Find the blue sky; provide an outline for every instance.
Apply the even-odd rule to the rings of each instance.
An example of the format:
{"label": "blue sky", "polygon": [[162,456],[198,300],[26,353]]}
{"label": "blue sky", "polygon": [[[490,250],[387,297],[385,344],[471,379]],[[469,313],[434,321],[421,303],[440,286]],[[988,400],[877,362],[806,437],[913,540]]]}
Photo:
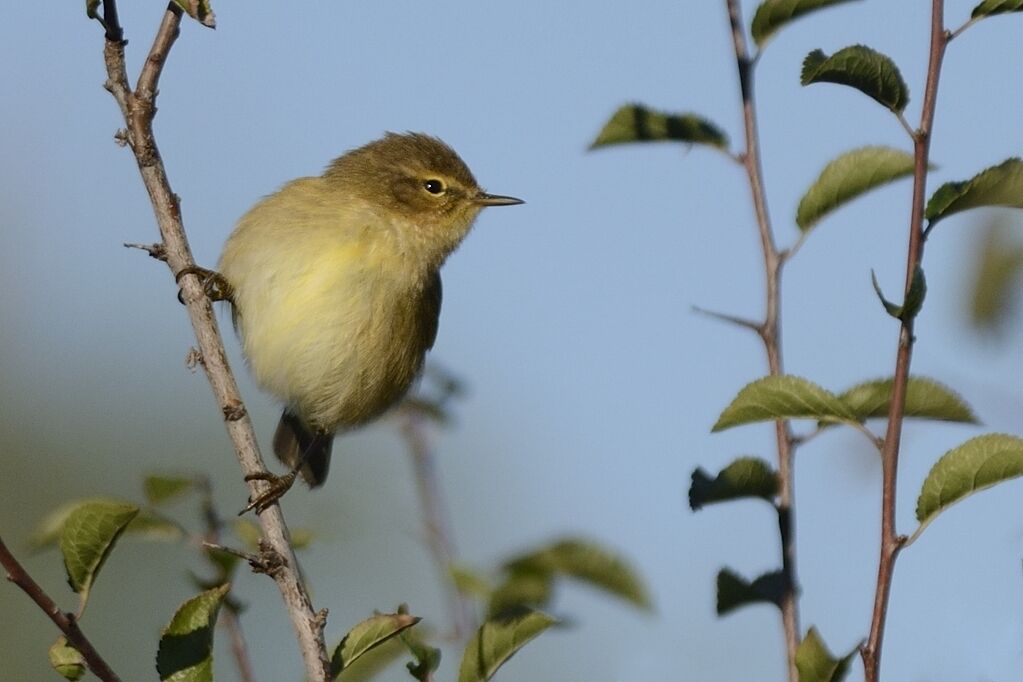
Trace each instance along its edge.
{"label": "blue sky", "polygon": [[[186,23],[161,82],[157,135],[198,262],[213,265],[234,222],[253,202],[295,176],[317,174],[332,158],[389,130],[429,131],[455,146],[487,190],[524,197],[525,206],[486,212],[445,269],[445,305],[433,358],[469,383],[454,426],[434,438],[462,559],[481,568],[555,537],[583,534],[618,549],[648,578],[657,612],[646,616],[583,588],[567,588],[553,607],[577,626],[543,636],[511,661],[498,680],[783,679],[779,618],[766,606],[715,618],[712,581],[723,565],[751,577],[777,565],[777,538],[769,508],[752,501],[689,513],[685,495],[693,468],[719,469],[738,454],[772,457],[769,426],[708,434],[719,412],[743,385],[765,373],[763,353],[753,336],[690,313],[692,304],[753,317],[762,313],[760,258],[743,173],[722,155],[670,145],[585,151],[606,118],[624,101],[704,114],[741,141],[736,78],[723,2],[640,3],[311,3],[296,5],[220,3],[216,32]],[[165,267],[119,244],[155,240],[152,214],[130,153],[111,143],[120,117],[103,84],[101,31],[76,4],[48,12],[16,2],[0,28],[4,124],[0,133],[0,439],[7,474],[0,478],[0,534],[18,547],[37,518],[67,496],[138,495],[140,477],[151,471],[208,472],[227,511],[246,495],[204,379],[183,366],[192,336]],[[1015,679],[1023,661],[1020,483],[1011,483],[957,506],[934,524],[897,564],[884,668],[887,678],[911,681]],[[863,42],[894,57],[911,89],[908,117],[917,121],[926,62],[929,3],[870,0],[841,6],[793,24],[770,43],[757,68],[765,171],[778,242],[792,244],[797,200],[827,161],[849,148],[870,143],[910,148],[905,132],[885,110],[851,90],[828,85],[800,88],[797,75],[804,54]],[[284,503],[288,520],[320,535],[304,560],[318,604],[331,608],[331,635],[376,610],[407,600],[415,612],[443,624],[443,595],[423,544],[410,468],[393,420],[339,440],[331,480],[318,492],[294,491]],[[897,331],[870,289],[870,268],[890,293],[902,282],[910,187],[905,181],[860,200],[825,220],[785,272],[783,314],[786,369],[835,390],[892,373]],[[796,495],[804,628],[813,623],[836,652],[851,649],[867,631],[876,565],[880,466],[859,435],[835,430],[799,452]],[[979,212],[944,222],[927,247],[928,303],[918,323],[914,371],[954,385],[975,408],[989,431],[1022,432],[1019,325],[1000,343],[968,332],[962,315]],[[932,188],[1022,153],[1019,17],[998,17],[975,26],[950,46],[943,74],[934,136]],[[157,632],[190,589],[183,571],[197,567],[174,548],[135,544],[121,548],[109,563],[86,618],[127,679],[147,679]],[[264,679],[295,679],[299,660],[276,593],[263,579],[242,577],[237,589],[250,606],[244,621]],[[28,680],[45,675],[45,652],[55,633],[12,587],[0,591],[0,648]],[[981,430],[962,426],[910,424],[905,432],[899,530],[910,532],[918,487],[935,458]],[[158,4],[123,3],[130,69],[136,73],[159,19]],[[279,408],[245,377],[235,338],[227,343],[260,437],[269,441]],[[57,557],[43,554],[27,562],[56,595],[64,588]],[[974,2],[948,1],[948,26],[964,22]],[[227,649],[218,651],[217,671],[232,679]],[[399,665],[386,679],[406,679]]]}

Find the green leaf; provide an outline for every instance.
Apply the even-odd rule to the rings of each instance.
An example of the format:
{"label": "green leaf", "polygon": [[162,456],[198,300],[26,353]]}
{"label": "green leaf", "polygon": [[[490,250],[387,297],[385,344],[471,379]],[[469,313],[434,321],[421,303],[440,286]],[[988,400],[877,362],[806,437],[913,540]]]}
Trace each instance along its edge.
{"label": "green leaf", "polygon": [[1005,434],[987,434],[969,440],[945,454],[935,464],[924,481],[917,504],[916,515],[921,527],[914,533],[914,538],[940,513],[953,504],[976,492],[993,486],[998,483],[1023,475],[1023,439]]}
{"label": "green leaf", "polygon": [[247,519],[235,519],[230,524],[233,532],[248,549],[255,551],[259,551],[259,542],[262,537],[262,531],[258,524]]}
{"label": "green leaf", "polygon": [[359,623],[348,632],[334,651],[331,660],[331,675],[335,678],[368,651],[397,635],[406,629],[420,622],[420,618],[406,614],[394,613],[375,615]]}
{"label": "green leaf", "polygon": [[[67,519],[80,507],[93,504],[120,505],[122,501],[111,498],[87,498],[66,503],[51,512],[37,524],[30,537],[28,543],[31,551],[38,551],[58,544]],[[142,509],[126,528],[124,532],[144,540],[167,541],[178,541],[185,535],[179,524],[147,509]]]}
{"label": "green leaf", "polygon": [[537,611],[532,611],[516,617],[487,621],[480,627],[475,636],[466,647],[460,667],[458,682],[483,682],[490,679],[502,665],[527,643],[559,621],[544,613]]}
{"label": "green leaf", "polygon": [[815,83],[825,82],[845,85],[859,90],[893,112],[901,114],[910,100],[908,89],[897,66],[888,56],[862,45],[855,45],[842,49],[830,56],[818,49],[810,52],[804,60],[801,73],[801,84],[805,86]]}
{"label": "green leaf", "polygon": [[702,468],[697,468],[693,473],[688,497],[691,510],[696,511],[708,504],[736,499],[754,497],[771,502],[777,493],[779,485],[777,474],[770,465],[761,459],[753,457],[742,457],[727,465],[713,480]]}
{"label": "green leaf", "polygon": [[975,328],[983,332],[999,332],[1004,330],[1012,315],[1020,289],[1020,277],[1023,273],[1023,247],[1019,240],[1008,237],[1009,227],[1000,217],[992,220],[983,229],[983,233],[979,239],[971,277],[969,309],[970,321]]}
{"label": "green leaf", "polygon": [[194,478],[150,475],[144,479],[143,486],[145,496],[149,503],[156,505],[169,501],[188,492],[194,487],[196,482]]}
{"label": "green leaf", "polygon": [[552,571],[541,570],[517,569],[508,571],[508,578],[490,594],[488,605],[488,618],[497,618],[520,611],[524,608],[537,608],[546,606],[552,597],[554,575]]}
{"label": "green leaf", "polygon": [[[439,649],[426,645],[414,630],[405,630],[398,634],[400,640],[413,656],[415,660],[407,663],[406,667],[412,676],[421,682],[433,682],[433,673],[439,668],[442,653]],[[400,607],[399,614],[404,610]]]}
{"label": "green leaf", "polygon": [[230,588],[229,583],[219,587],[206,591],[187,601],[180,606],[169,625],[162,632],[157,657],[157,668],[161,681],[172,682],[213,682],[213,642],[214,628],[220,607]]}
{"label": "green leaf", "polygon": [[797,212],[796,223],[804,233],[813,227],[824,217],[834,210],[871,190],[913,174],[914,168],[914,156],[910,153],[883,146],[869,146],[852,150],[843,154],[827,164],[817,179],[801,199]]}
{"label": "green leaf", "polygon": [[696,144],[704,144],[723,149],[727,149],[728,141],[726,134],[710,121],[691,113],[677,114],[659,112],[639,104],[629,104],[619,108],[607,122],[589,148],[593,149],[616,144],[640,142],[673,141]]}
{"label": "green leaf", "polygon": [[463,565],[453,564],[448,567],[450,577],[456,588],[460,593],[486,599],[490,596],[494,588],[486,578],[475,571]]}
{"label": "green leaf", "polygon": [[101,4],[101,0],[86,0],[86,5],[87,17],[91,19],[99,19],[100,17],[97,11]]}
{"label": "green leaf", "polygon": [[817,10],[850,1],[851,0],[766,0],[758,6],[752,22],[751,30],[752,36],[757,46],[762,48],[768,39],[778,30],[785,25],[804,15]]}
{"label": "green leaf", "polygon": [[137,516],[133,519],[124,531],[134,539],[169,542],[175,542],[184,538],[186,533],[179,524],[149,509],[142,509]]}
{"label": "green leaf", "polygon": [[912,320],[917,316],[922,307],[926,294],[926,281],[922,267],[917,265],[905,303],[901,306],[890,301],[884,296],[873,270],[871,272],[872,284],[876,294],[880,300],[887,313],[894,318],[901,320]]}
{"label": "green leaf", "polygon": [[827,648],[815,628],[811,627],[796,651],[795,661],[799,674],[799,682],[837,682],[845,677],[848,672],[851,661],[859,648],[856,647],[841,659],[836,659]]}
{"label": "green leaf", "polygon": [[805,379],[796,376],[785,375],[764,377],[745,386],[722,413],[711,430],[716,432],[744,424],[780,419],[803,418],[812,418],[822,421],[856,421],[855,414],[833,393]]}
{"label": "green leaf", "polygon": [[721,616],[743,606],[759,603],[769,603],[781,608],[781,601],[785,592],[786,582],[784,574],[780,571],[770,572],[760,576],[751,583],[735,573],[727,569],[722,569],[717,575],[717,614]]}
{"label": "green leaf", "polygon": [[985,0],[976,6],[972,12],[971,17],[975,19],[987,16],[1005,13],[1018,12],[1023,11],[1023,0]]}
{"label": "green leaf", "polygon": [[568,576],[589,584],[628,601],[641,608],[650,608],[651,602],[645,586],[637,573],[622,557],[592,542],[579,539],[565,539],[540,550],[514,559],[506,564],[506,569],[513,574],[552,574]]}
{"label": "green leaf", "polygon": [[974,208],[988,206],[1003,206],[1023,209],[1023,161],[1019,158],[1010,158],[999,165],[988,168],[967,181],[946,183],[937,189],[926,204],[925,216],[932,225],[952,214]]}
{"label": "green leaf", "polygon": [[209,0],[173,0],[175,4],[181,8],[189,16],[208,28],[216,28],[216,20]]}
{"label": "green leaf", "polygon": [[59,543],[71,588],[80,595],[79,616],[84,609],[90,590],[102,566],[122,533],[140,510],[132,504],[109,501],[91,501],[77,506],[67,516],[62,529]]}
{"label": "green leaf", "polygon": [[[954,391],[934,380],[922,377],[908,377],[904,416],[909,417],[963,423],[978,423],[978,419],[968,404]],[[872,418],[884,418],[888,417],[894,380],[890,378],[870,381],[859,384],[842,393],[839,398],[848,405],[861,421]]]}
{"label": "green leaf", "polygon": [[87,669],[85,659],[81,652],[67,642],[65,636],[60,636],[54,644],[49,648],[49,661],[55,671],[67,680],[75,681],[79,680],[84,676]]}

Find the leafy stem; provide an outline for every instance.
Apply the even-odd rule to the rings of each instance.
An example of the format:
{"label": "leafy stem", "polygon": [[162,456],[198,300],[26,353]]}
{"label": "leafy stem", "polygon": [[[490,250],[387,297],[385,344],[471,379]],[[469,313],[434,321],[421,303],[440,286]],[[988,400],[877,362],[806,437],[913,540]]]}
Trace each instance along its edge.
{"label": "leafy stem", "polygon": [[[780,311],[780,278],[785,259],[776,246],[766,202],[765,185],[760,158],[760,148],[754,92],[754,72],[757,58],[750,56],[738,0],[726,0],[738,73],[744,122],[745,150],[741,157],[748,178],[764,262],[766,297],[764,322],[757,329],[764,346],[771,375],[783,375],[781,348]],[[799,676],[795,661],[799,640],[799,623],[796,568],[796,549],[793,516],[793,437],[788,420],[776,420],[779,489],[777,504],[784,584],[780,602],[787,655],[788,680],[797,682]]]}
{"label": "leafy stem", "polygon": [[[866,682],[879,681],[881,652],[895,562],[900,551],[905,544],[905,538],[897,534],[895,527],[898,460],[914,336],[914,317],[907,315],[901,320],[894,378],[887,428],[882,449],[882,494],[880,554],[874,604],[868,640],[861,649]],[[924,201],[931,139],[941,67],[950,35],[944,28],[944,0],[932,0],[929,60],[919,128],[914,137],[914,179],[904,291],[907,298],[922,260],[924,240]]]}

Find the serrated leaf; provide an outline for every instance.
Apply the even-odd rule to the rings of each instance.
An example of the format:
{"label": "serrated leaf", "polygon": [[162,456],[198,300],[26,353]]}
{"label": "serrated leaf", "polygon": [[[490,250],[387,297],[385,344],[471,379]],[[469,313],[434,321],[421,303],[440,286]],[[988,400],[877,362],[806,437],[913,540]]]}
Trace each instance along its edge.
{"label": "serrated leaf", "polygon": [[778,419],[811,418],[821,421],[855,421],[855,415],[835,394],[805,379],[790,375],[764,377],[745,386],[722,413],[711,430],[716,432],[744,424]]}
{"label": "serrated leaf", "polygon": [[904,320],[911,320],[915,318],[921,309],[926,296],[926,281],[922,267],[917,265],[904,305],[900,306],[888,300],[883,293],[873,270],[871,270],[872,284],[876,294],[888,314],[895,319]]}
{"label": "serrated leaf", "polygon": [[937,189],[926,204],[925,217],[932,224],[953,214],[970,209],[987,206],[1003,206],[1023,209],[1023,160],[1013,157],[998,165],[986,169],[967,181],[946,183]]}
{"label": "serrated leaf", "polygon": [[213,682],[213,643],[214,627],[220,607],[230,588],[229,583],[219,587],[206,591],[183,603],[177,610],[170,623],[162,632],[157,655],[157,670],[162,682]]}
{"label": "serrated leaf", "polygon": [[971,18],[975,19],[987,16],[1005,13],[1018,12],[1023,11],[1023,0],[985,0],[975,7],[971,14]]}
{"label": "serrated leaf", "polygon": [[62,529],[59,544],[63,556],[69,584],[80,597],[79,616],[84,609],[91,587],[104,563],[122,533],[139,511],[138,507],[127,503],[108,501],[90,501],[75,507],[66,517]]}
{"label": "serrated leaf", "polygon": [[[968,404],[957,394],[949,388],[938,382],[924,377],[908,377],[904,415],[906,417],[965,423],[978,423],[977,418]],[[839,398],[848,405],[861,421],[872,418],[884,418],[888,416],[893,388],[893,378],[869,381],[859,384],[842,393]]]}
{"label": "serrated leaf", "polygon": [[801,199],[797,212],[796,221],[800,229],[805,232],[811,229],[824,217],[834,210],[871,190],[913,174],[914,168],[914,156],[910,153],[884,146],[869,146],[852,150],[843,154],[827,164],[817,179]]}
{"label": "serrated leaf", "polygon": [[812,626],[796,651],[795,661],[799,674],[799,682],[838,682],[846,676],[852,659],[858,650],[858,646],[841,659],[836,659],[827,648],[816,629]]}
{"label": "serrated leaf", "polygon": [[785,25],[811,12],[851,1],[849,0],[766,0],[758,6],[751,25],[751,34],[758,47],[763,47],[764,43],[778,30]]}
{"label": "serrated leaf", "polygon": [[948,452],[935,463],[924,482],[917,502],[916,516],[921,526],[913,536],[918,535],[938,514],[957,502],[979,491],[993,486],[1001,482],[1023,475],[1023,439],[1008,434],[987,434],[969,440]]}
{"label": "serrated leaf", "polygon": [[149,502],[155,505],[169,501],[188,492],[194,487],[196,482],[194,478],[151,475],[145,478],[143,482],[144,495]]}
{"label": "serrated leaf", "polygon": [[84,676],[87,669],[85,659],[81,652],[68,643],[64,636],[60,636],[50,648],[48,653],[50,662],[55,671],[67,680],[75,681],[79,680]]}
{"label": "serrated leaf", "polygon": [[713,480],[702,468],[697,468],[693,473],[688,497],[691,510],[696,511],[706,505],[736,499],[754,497],[771,502],[777,493],[779,485],[777,474],[765,460],[753,457],[742,457],[727,465]]}
{"label": "serrated leaf", "polygon": [[[45,516],[36,526],[29,538],[28,543],[31,551],[39,551],[58,544],[66,521],[71,514],[80,507],[91,504],[123,504],[120,500],[112,498],[89,498],[73,501],[63,504]],[[184,533],[178,524],[150,510],[144,509],[129,523],[124,532],[144,540],[167,541],[176,541],[181,539]]]}
{"label": "serrated leaf", "polygon": [[331,660],[331,675],[335,678],[368,651],[394,637],[406,629],[420,622],[421,618],[405,614],[394,613],[375,615],[359,623],[348,632],[334,651]]}
{"label": "serrated leaf", "polygon": [[801,84],[805,86],[815,83],[825,82],[845,85],[859,90],[893,112],[902,114],[909,101],[909,92],[898,68],[891,58],[864,45],[855,45],[842,49],[830,56],[818,49],[810,52],[804,60],[801,73]]}
{"label": "serrated leaf", "polygon": [[696,144],[704,144],[723,149],[728,147],[728,139],[726,134],[710,121],[697,115],[689,113],[676,114],[660,112],[639,104],[630,104],[620,107],[610,118],[591,145],[591,149],[617,144],[644,142],[673,141]]}
{"label": "serrated leaf", "polygon": [[174,4],[180,7],[189,16],[208,28],[216,28],[216,20],[209,0],[173,0]]}
{"label": "serrated leaf", "polygon": [[505,568],[512,573],[527,573],[564,575],[587,583],[628,601],[642,608],[650,608],[651,604],[646,588],[636,571],[619,555],[593,542],[579,539],[565,539],[532,553],[521,556],[506,563]]}
{"label": "serrated leaf", "polygon": [[751,583],[728,569],[722,569],[717,575],[717,601],[716,608],[717,614],[721,616],[743,606],[759,603],[769,603],[781,608],[781,601],[785,593],[786,581],[784,574],[780,571],[771,572],[761,575]]}
{"label": "serrated leaf", "polygon": [[476,634],[466,647],[460,667],[458,682],[484,682],[492,677],[501,666],[526,644],[545,630],[557,623],[556,619],[540,611],[533,611],[511,618],[487,621],[479,629]]}

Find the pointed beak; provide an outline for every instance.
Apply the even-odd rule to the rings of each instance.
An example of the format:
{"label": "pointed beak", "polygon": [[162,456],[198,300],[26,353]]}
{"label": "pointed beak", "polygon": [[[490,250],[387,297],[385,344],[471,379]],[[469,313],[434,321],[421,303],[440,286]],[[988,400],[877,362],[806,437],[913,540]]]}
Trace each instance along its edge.
{"label": "pointed beak", "polygon": [[490,194],[481,191],[476,196],[474,200],[478,205],[485,206],[506,206],[526,203],[523,200],[515,197]]}

